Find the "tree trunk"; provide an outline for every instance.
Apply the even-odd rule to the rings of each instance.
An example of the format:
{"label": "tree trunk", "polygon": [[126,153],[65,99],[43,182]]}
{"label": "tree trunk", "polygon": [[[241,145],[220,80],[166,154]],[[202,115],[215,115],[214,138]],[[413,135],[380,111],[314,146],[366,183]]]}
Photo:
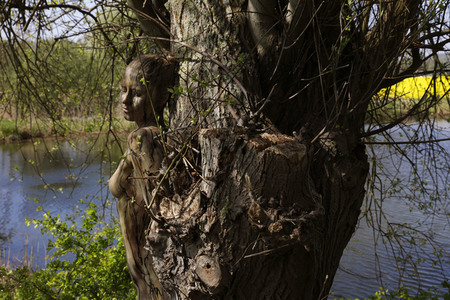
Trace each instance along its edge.
{"label": "tree trunk", "polygon": [[342,253],[354,230],[364,194],[363,187],[367,170],[366,157],[362,147],[346,155],[331,153],[323,149],[316,149],[303,143],[296,138],[280,134],[256,133],[240,128],[230,129],[202,129],[199,134],[199,142],[202,155],[202,174],[204,178],[187,197],[164,198],[159,208],[164,224],[154,223],[151,229],[149,243],[154,259],[155,270],[163,286],[173,299],[215,299],[318,299],[326,296],[330,287]]}
{"label": "tree trunk", "polygon": [[[327,297],[343,251],[354,231],[364,196],[364,184],[369,169],[364,147],[358,143],[359,128],[329,126],[330,116],[320,115],[323,108],[317,109],[323,85],[315,83],[305,94],[310,98],[299,104],[285,103],[284,87],[289,86],[289,76],[278,70],[275,77],[280,82],[267,86],[273,80],[267,75],[267,52],[257,58],[259,49],[250,43],[251,36],[246,29],[246,15],[242,1],[223,2],[214,0],[206,1],[171,1],[169,7],[171,16],[172,52],[180,59],[180,86],[176,100],[169,105],[171,126],[179,143],[178,153],[184,153],[183,146],[189,146],[193,155],[181,158],[176,172],[172,172],[169,181],[175,186],[184,186],[184,190],[174,188],[174,194],[162,198],[154,209],[161,221],[153,222],[148,233],[148,247],[153,258],[153,267],[166,294],[172,299],[319,299]],[[272,113],[263,118],[267,103]],[[180,165],[189,170],[180,177]],[[191,184],[176,183],[187,179]],[[273,112],[285,110],[281,115]]]}

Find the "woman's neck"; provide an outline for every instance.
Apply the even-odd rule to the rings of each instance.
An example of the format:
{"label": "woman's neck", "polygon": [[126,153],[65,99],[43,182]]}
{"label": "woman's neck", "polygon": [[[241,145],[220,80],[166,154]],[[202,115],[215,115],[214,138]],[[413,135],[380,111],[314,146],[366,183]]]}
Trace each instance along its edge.
{"label": "woman's neck", "polygon": [[148,127],[155,126],[153,127],[158,127],[158,125],[160,125],[163,127],[162,117],[161,115],[158,119],[160,120],[159,124],[158,123],[155,118],[151,118],[151,119],[140,122],[136,122],[136,124],[138,128]]}

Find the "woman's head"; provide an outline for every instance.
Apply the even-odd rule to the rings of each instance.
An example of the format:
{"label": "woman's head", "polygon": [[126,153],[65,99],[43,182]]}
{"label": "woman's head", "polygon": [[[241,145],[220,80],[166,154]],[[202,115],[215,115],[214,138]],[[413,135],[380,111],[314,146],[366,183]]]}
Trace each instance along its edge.
{"label": "woman's head", "polygon": [[163,110],[169,99],[170,95],[168,88],[175,84],[178,74],[178,65],[176,60],[173,56],[151,55],[141,55],[132,61],[127,67],[124,74],[122,82],[121,103],[125,119],[136,122],[139,127],[150,125],[156,125],[158,118],[162,118]]}

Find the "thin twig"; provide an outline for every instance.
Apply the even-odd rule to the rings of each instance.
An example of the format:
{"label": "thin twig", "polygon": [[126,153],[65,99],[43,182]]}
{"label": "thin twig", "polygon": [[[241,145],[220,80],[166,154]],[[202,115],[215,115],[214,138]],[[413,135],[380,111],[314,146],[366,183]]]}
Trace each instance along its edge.
{"label": "thin twig", "polygon": [[402,141],[384,142],[368,141],[364,141],[361,143],[371,145],[369,144],[382,145],[390,145],[409,144],[424,144],[437,143],[446,141],[450,141],[450,138],[445,138],[441,139],[430,140],[412,141]]}

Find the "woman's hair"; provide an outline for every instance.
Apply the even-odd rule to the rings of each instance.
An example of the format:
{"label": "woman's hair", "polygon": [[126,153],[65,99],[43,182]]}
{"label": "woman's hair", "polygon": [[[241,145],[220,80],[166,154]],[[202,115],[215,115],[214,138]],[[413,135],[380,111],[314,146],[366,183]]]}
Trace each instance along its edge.
{"label": "woman's hair", "polygon": [[170,93],[168,89],[176,84],[178,79],[178,61],[171,55],[157,55],[149,54],[147,55],[141,55],[134,59],[127,67],[132,69],[135,77],[130,79],[140,82],[146,86],[157,114],[161,114],[170,97]]}

